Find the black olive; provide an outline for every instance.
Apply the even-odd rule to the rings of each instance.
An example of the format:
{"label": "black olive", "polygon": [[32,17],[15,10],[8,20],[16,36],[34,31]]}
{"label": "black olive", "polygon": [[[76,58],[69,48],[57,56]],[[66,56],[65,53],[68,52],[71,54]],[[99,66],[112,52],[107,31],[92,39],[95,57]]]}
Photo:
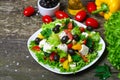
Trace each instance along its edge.
{"label": "black olive", "polygon": [[76,34],[74,36],[73,34],[73,38],[76,40],[74,41],[79,41],[80,37]]}
{"label": "black olive", "polygon": [[39,2],[42,7],[46,8],[50,8],[54,7],[59,3],[57,2],[61,2],[58,0],[40,0],[40,2]]}
{"label": "black olive", "polygon": [[94,50],[93,46],[92,48],[89,48],[89,52],[92,53]]}
{"label": "black olive", "polygon": [[55,56],[54,54],[54,61],[59,61],[60,56],[56,54]]}
{"label": "black olive", "polygon": [[38,43],[42,40],[41,39],[37,37],[35,40],[35,44],[38,45],[40,44]]}
{"label": "black olive", "polygon": [[69,48],[67,52],[71,55],[72,55],[76,54],[74,49],[70,48],[70,50]]}
{"label": "black olive", "polygon": [[57,25],[54,27],[59,28],[60,28],[60,25]]}
{"label": "black olive", "polygon": [[88,26],[87,25],[87,29],[88,31],[92,31],[94,29],[92,27]]}
{"label": "black olive", "polygon": [[66,43],[69,39],[68,36],[63,36],[61,40],[62,43]]}
{"label": "black olive", "polygon": [[54,33],[58,33],[60,30],[58,27],[54,27],[53,30]]}

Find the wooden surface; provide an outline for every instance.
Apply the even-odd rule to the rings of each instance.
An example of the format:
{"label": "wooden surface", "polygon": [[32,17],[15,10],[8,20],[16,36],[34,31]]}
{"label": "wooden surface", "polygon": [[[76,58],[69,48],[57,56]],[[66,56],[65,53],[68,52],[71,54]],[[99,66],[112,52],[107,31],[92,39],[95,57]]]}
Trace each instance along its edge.
{"label": "wooden surface", "polygon": [[[97,60],[99,61],[89,68],[83,71],[76,74],[70,75],[61,75],[53,73],[40,66],[31,56],[27,48],[27,41],[30,36],[37,30],[39,29],[42,24],[41,17],[40,15],[34,15],[30,17],[25,17],[22,13],[24,8],[27,6],[31,5],[37,8],[37,0],[0,0],[0,80],[99,80],[98,78],[94,77],[95,73],[95,67],[99,65],[103,65],[105,63],[109,65],[111,69],[112,75],[108,80],[119,80],[117,77],[119,72],[111,66],[111,65],[107,60],[107,51],[105,51],[103,55],[99,60]],[[99,29],[96,30],[97,32],[98,30],[103,38],[104,40],[104,28],[103,26],[104,20],[102,17],[98,16],[92,16],[88,14],[90,16],[88,17],[93,17],[97,19],[99,21],[100,25]],[[64,9],[67,13],[66,5],[67,7],[66,1],[68,0],[61,0],[61,9]],[[82,2],[84,5],[85,6],[87,1],[95,1],[93,0],[82,0]],[[70,15],[73,19],[74,17]]]}

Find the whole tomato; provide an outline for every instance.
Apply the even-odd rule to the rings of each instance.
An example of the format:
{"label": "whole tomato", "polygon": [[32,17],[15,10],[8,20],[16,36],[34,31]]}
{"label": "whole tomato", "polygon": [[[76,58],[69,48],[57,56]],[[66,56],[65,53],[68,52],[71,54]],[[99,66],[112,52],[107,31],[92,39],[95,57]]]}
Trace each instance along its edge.
{"label": "whole tomato", "polygon": [[91,27],[95,29],[98,28],[98,24],[99,25],[97,20],[93,18],[87,18],[85,24],[86,22],[86,25]]}
{"label": "whole tomato", "polygon": [[86,8],[87,6],[87,10],[89,13],[93,13],[91,12],[96,10],[96,6],[95,2],[88,2]]}
{"label": "whole tomato", "polygon": [[28,17],[34,14],[35,13],[35,9],[31,6],[29,6],[25,8],[23,12],[24,15]]}
{"label": "whole tomato", "polygon": [[60,19],[67,18],[68,18],[68,14],[62,11],[56,11],[55,14],[56,18]]}
{"label": "whole tomato", "polygon": [[75,20],[80,21],[78,22],[83,22],[81,21],[85,20],[86,16],[87,15],[85,10],[82,10],[78,12],[75,16]]}
{"label": "whole tomato", "polygon": [[48,23],[52,22],[52,18],[48,15],[44,15],[46,16],[42,16],[42,20],[44,23]]}

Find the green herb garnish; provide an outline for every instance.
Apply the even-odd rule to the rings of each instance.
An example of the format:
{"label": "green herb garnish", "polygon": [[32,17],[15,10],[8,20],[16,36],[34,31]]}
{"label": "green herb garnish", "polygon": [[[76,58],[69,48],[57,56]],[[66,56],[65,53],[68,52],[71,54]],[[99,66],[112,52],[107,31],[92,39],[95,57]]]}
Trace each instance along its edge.
{"label": "green herb garnish", "polygon": [[97,66],[96,68],[96,72],[95,76],[98,77],[99,77],[100,80],[107,80],[107,77],[108,79],[111,75],[110,70],[108,65],[104,64],[103,66]]}

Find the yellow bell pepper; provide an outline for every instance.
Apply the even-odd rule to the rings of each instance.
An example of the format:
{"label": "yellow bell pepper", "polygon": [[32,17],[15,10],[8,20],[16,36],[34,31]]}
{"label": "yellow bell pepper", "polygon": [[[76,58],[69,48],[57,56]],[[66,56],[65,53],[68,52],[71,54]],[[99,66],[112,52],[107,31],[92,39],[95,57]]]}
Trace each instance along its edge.
{"label": "yellow bell pepper", "polygon": [[106,20],[109,19],[109,18],[112,14],[113,13],[119,10],[120,10],[120,0],[95,0],[95,3],[97,7],[97,10],[92,12],[93,14],[100,13],[103,17],[104,15],[104,17]]}
{"label": "yellow bell pepper", "polygon": [[69,61],[67,60],[63,62],[63,68],[65,69],[69,69]]}
{"label": "yellow bell pepper", "polygon": [[73,61],[71,56],[72,55],[68,54],[68,61],[69,63]]}
{"label": "yellow bell pepper", "polygon": [[77,50],[81,50],[82,46],[80,43],[78,43],[74,45],[73,44],[72,49]]}
{"label": "yellow bell pepper", "polygon": [[43,37],[42,34],[38,34],[38,36],[37,37],[41,39],[44,39],[44,35]]}

